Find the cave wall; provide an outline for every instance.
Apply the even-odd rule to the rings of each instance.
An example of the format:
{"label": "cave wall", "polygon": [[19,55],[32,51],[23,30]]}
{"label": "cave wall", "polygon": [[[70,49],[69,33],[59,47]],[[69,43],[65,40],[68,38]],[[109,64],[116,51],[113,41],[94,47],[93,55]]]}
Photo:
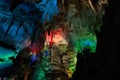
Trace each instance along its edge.
{"label": "cave wall", "polygon": [[[79,52],[83,55],[83,51],[86,47],[87,48],[91,50],[89,51],[95,54],[97,42],[96,33],[95,35],[95,30],[99,31],[102,24],[102,17],[104,10],[102,6],[98,5],[98,3],[96,4],[91,5],[90,2],[86,1],[72,0],[65,1],[65,0],[61,1],[53,0],[44,0],[36,2],[23,1],[16,6],[12,11],[9,9],[11,5],[11,2],[6,0],[2,0],[0,4],[0,17],[1,15],[0,22],[0,40],[8,44],[13,45],[17,48],[15,51],[17,55],[17,58],[15,55],[15,60],[13,67],[10,71],[14,70],[14,67],[18,77],[15,76],[15,74],[9,74],[14,76],[10,78],[30,79],[29,78],[33,80],[41,80],[45,79],[46,80],[50,78],[52,79],[54,78],[53,74],[57,75],[61,74],[57,77],[59,78],[66,77],[65,79],[67,78],[71,78],[73,73],[74,73],[76,66],[77,57],[76,57]],[[20,60],[21,61],[17,64],[21,67],[16,67],[16,62],[19,62],[16,60]],[[48,35],[50,39],[51,40],[47,40],[46,32],[50,35]],[[66,75],[61,75],[62,72]],[[12,53],[7,53],[7,55]],[[4,54],[5,53],[0,53],[0,54]],[[94,6],[94,10],[92,6]],[[32,46],[32,42],[33,40],[33,44]],[[45,36],[46,38],[44,41]],[[59,31],[60,28],[60,33]]]}

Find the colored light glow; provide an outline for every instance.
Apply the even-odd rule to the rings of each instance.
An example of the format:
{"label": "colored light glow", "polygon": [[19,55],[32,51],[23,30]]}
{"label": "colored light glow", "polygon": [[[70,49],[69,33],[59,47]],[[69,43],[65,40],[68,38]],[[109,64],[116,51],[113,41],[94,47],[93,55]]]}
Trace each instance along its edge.
{"label": "colored light glow", "polygon": [[[81,51],[85,48],[89,48],[91,50],[89,51],[94,53],[96,50],[96,43],[97,45],[96,41],[97,41],[96,37],[92,35],[93,36],[83,38],[83,39],[78,40],[80,41],[75,41],[73,45],[75,46],[73,47],[76,53],[77,52],[83,52]],[[84,36],[86,36],[85,34]],[[94,37],[94,38],[93,39],[93,37]]]}
{"label": "colored light glow", "polygon": [[8,50],[2,47],[0,47],[0,59],[3,59],[5,61],[1,62],[0,60],[0,69],[4,69],[13,65],[13,62],[8,58],[13,57],[15,58],[16,56],[15,52],[11,50]]}
{"label": "colored light glow", "polygon": [[51,30],[50,34],[49,36],[47,31],[46,34],[46,41],[50,43],[51,42],[53,42],[53,44],[67,44],[67,43],[64,38],[63,35],[63,33],[62,28],[59,28],[55,30]]}
{"label": "colored light glow", "polygon": [[40,50],[39,44],[35,43],[34,42],[32,46],[30,46],[30,50],[32,53],[36,53],[40,52],[41,48]]}
{"label": "colored light glow", "polygon": [[59,0],[43,0],[38,4],[36,4],[36,7],[40,9],[40,11],[43,11],[42,19],[41,22],[44,23],[47,19],[47,21],[51,21],[53,16],[57,15],[59,12],[58,6],[57,5],[57,1]]}
{"label": "colored light glow", "polygon": [[36,56],[36,52],[35,52],[33,53],[32,54],[31,59],[31,63],[34,63],[37,59],[39,57]]}

